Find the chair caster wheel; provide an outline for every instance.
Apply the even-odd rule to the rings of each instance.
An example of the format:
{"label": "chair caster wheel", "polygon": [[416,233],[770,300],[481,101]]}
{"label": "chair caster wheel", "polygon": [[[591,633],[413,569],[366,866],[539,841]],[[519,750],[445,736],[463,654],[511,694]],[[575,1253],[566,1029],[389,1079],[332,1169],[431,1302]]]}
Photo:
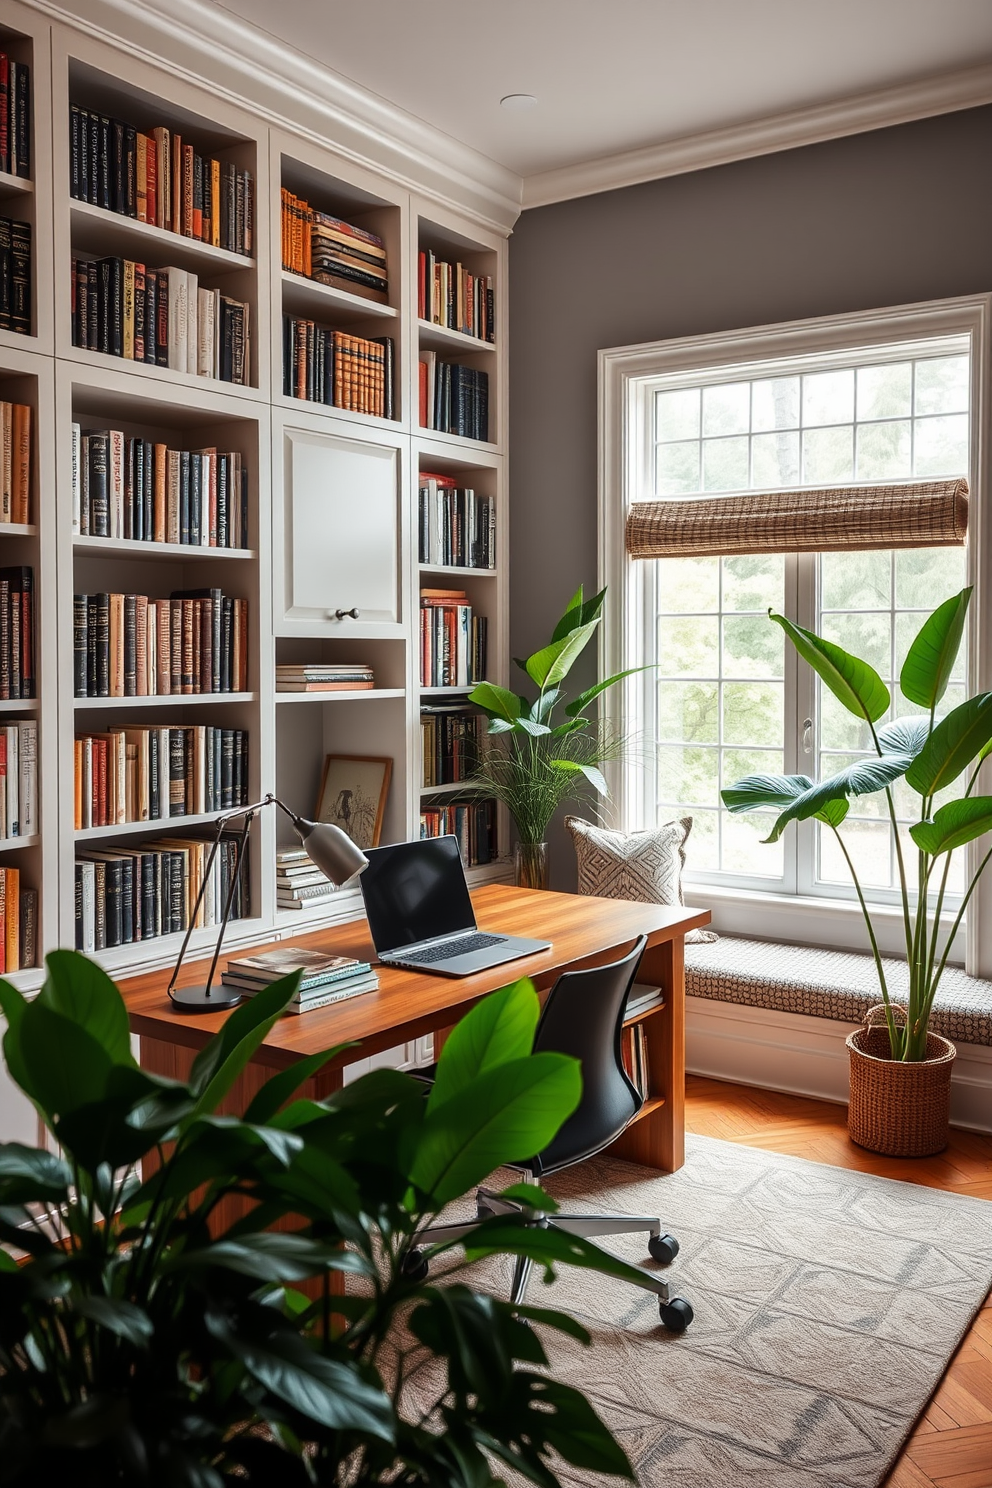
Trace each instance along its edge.
{"label": "chair caster wheel", "polygon": [[406,1280],[418,1283],[426,1280],[429,1273],[429,1266],[428,1259],[421,1250],[415,1248],[406,1253],[401,1264],[401,1273]]}
{"label": "chair caster wheel", "polygon": [[678,1254],[680,1247],[678,1241],[672,1236],[667,1234],[659,1236],[650,1236],[648,1243],[649,1254],[657,1262],[664,1265],[670,1264]]}
{"label": "chair caster wheel", "polygon": [[683,1298],[674,1298],[669,1303],[659,1302],[659,1309],[661,1321],[666,1330],[673,1333],[683,1333],[693,1320],[693,1311],[691,1305]]}

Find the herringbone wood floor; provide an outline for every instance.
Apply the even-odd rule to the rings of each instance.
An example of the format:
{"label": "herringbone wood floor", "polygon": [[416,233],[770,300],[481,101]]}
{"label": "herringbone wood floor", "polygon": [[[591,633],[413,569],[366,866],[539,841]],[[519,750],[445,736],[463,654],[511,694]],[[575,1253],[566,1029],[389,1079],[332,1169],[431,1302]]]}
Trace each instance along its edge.
{"label": "herringbone wood floor", "polygon": [[[992,1137],[953,1130],[948,1150],[936,1157],[920,1160],[879,1158],[855,1146],[847,1137],[846,1108],[828,1103],[690,1076],[687,1083],[686,1128],[699,1134],[992,1200]],[[951,1362],[943,1380],[887,1480],[884,1488],[992,1488],[992,1293]]]}

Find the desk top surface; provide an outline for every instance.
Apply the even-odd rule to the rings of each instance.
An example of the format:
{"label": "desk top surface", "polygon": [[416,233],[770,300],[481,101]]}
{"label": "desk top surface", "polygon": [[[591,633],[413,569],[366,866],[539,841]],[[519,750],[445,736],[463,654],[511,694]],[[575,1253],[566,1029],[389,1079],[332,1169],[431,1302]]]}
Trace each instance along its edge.
{"label": "desk top surface", "polygon": [[[674,939],[709,922],[709,913],[681,908],[489,885],[472,892],[472,899],[480,929],[553,941],[551,949],[460,979],[378,965],[379,989],[300,1015],[280,1018],[254,1058],[278,1067],[345,1041],[361,1040],[366,1053],[411,1039],[457,1019],[479,998],[519,977],[530,976],[539,987],[548,987],[563,967],[603,958],[603,953],[626,946],[638,935],[648,933],[652,946]],[[135,1034],[199,1049],[222,1024],[227,1014],[188,1015],[173,1010],[167,999],[168,972],[160,971],[129,978],[120,984]],[[365,918],[250,948],[253,952],[290,943],[376,962]],[[184,963],[178,985],[204,981],[209,957]],[[232,957],[250,953],[239,947]],[[228,960],[222,951],[221,969]]]}

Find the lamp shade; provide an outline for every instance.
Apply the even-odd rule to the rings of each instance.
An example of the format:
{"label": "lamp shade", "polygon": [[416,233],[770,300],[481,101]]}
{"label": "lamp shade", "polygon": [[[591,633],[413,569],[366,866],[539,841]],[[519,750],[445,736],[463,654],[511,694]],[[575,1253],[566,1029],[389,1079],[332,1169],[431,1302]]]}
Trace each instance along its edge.
{"label": "lamp shade", "polygon": [[368,866],[368,859],[348,835],[341,828],[329,823],[317,823],[293,816],[295,827],[310,859],[333,884],[340,887],[349,884]]}

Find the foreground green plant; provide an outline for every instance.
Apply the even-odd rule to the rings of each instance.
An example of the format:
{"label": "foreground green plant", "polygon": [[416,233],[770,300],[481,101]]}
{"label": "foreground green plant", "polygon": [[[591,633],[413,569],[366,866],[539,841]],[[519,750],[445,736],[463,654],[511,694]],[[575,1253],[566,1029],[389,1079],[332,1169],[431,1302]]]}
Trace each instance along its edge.
{"label": "foreground green plant", "polygon": [[[599,626],[606,593],[605,589],[586,602],[580,585],[556,627],[548,645],[516,664],[539,689],[536,701],[489,682],[479,683],[468,696],[488,715],[491,739],[470,781],[507,807],[523,844],[542,843],[554,813],[586,781],[604,796],[608,786],[599,766],[622,756],[626,742],[587,712],[602,692],[642,668],[630,668],[594,685],[566,704],[561,685]],[[554,711],[560,706],[565,719],[556,724]]]}
{"label": "foreground green plant", "polygon": [[[992,830],[992,796],[973,795],[983,763],[992,751],[992,693],[979,693],[938,719],[937,708],[946,691],[960,647],[972,589],[967,588],[941,605],[924,623],[909,650],[900,677],[900,689],[907,702],[923,711],[876,727],[892,706],[888,688],[868,663],[770,611],[797,650],[846,709],[865,722],[875,754],[858,760],[819,784],[804,776],[751,775],[721,793],[728,810],[741,813],[774,806],[780,813],[766,842],[776,842],[790,821],[816,819],[834,832],[852,877],[867,928],[886,1013],[892,1058],[914,1062],[926,1058],[927,1034],[934,998],[959,926],[992,851],[982,857],[948,929],[942,934],[942,919],[952,852]],[[884,792],[896,848],[909,983],[906,1026],[895,1020],[870,911],[840,827],[849,811],[849,797]],[[917,851],[915,883],[911,881],[899,832],[892,787],[901,778],[920,798],[920,818],[908,831]],[[935,799],[970,769],[964,796],[935,808]]]}
{"label": "foreground green plant", "polygon": [[[549,1327],[587,1343],[583,1328],[562,1313],[510,1305],[461,1285],[454,1262],[441,1286],[410,1281],[402,1265],[418,1228],[502,1163],[540,1151],[579,1102],[579,1064],[565,1056],[531,1051],[539,1004],[530,982],[519,982],[486,999],[455,1029],[442,1054],[429,1098],[414,1078],[389,1069],[374,1072],[320,1101],[295,1095],[338,1051],[322,1052],[270,1077],[240,1117],[220,1112],[237,1079],[295,992],[297,976],[284,979],[236,1010],[196,1058],[186,1084],[153,1077],[134,1063],[124,1003],[99,967],[72,951],[48,956],[46,985],[33,1003],[0,981],[9,1072],[35,1105],[63,1155],[10,1143],[0,1151],[0,1484],[72,1484],[74,1488],[127,1484],[222,1488],[227,1483],[447,1485],[472,1488],[499,1481],[490,1464],[504,1462],[534,1483],[555,1488],[554,1457],[583,1470],[633,1477],[626,1456],[582,1394],[548,1376],[539,1330]],[[559,1260],[624,1277],[630,1268],[577,1237],[525,1227],[510,1215],[481,1226],[472,1254],[527,1254],[552,1271]],[[414,1356],[429,1365],[410,1386],[407,1377]],[[554,1201],[528,1190],[549,1211]]]}

